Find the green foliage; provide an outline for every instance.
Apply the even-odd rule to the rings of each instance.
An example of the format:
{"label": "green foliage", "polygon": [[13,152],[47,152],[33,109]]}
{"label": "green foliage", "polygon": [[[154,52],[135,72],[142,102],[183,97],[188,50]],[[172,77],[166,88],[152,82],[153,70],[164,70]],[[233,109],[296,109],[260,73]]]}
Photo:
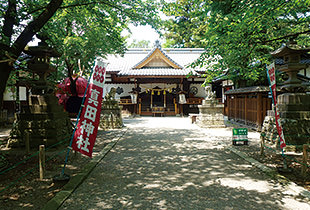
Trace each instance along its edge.
{"label": "green foliage", "polygon": [[[206,73],[208,83],[216,76],[223,74],[224,71],[229,70],[227,78],[244,85],[262,84],[266,83],[266,75],[265,65],[272,62],[270,52],[278,48],[285,43],[291,38],[295,38],[300,46],[307,47],[310,45],[309,38],[309,25],[310,17],[308,13],[309,4],[309,0],[294,0],[290,1],[282,0],[263,0],[259,1],[247,0],[207,1],[204,2],[191,0],[180,0],[168,5],[174,4],[177,8],[197,3],[198,7],[191,7],[188,17],[179,10],[165,14],[173,16],[165,24],[171,24],[170,31],[164,35],[170,42],[171,34],[180,34],[180,39],[175,38],[175,43],[171,42],[173,46],[180,46],[203,47],[207,50],[194,65],[208,66],[208,70]],[[194,27],[182,24],[178,25],[178,22],[183,15],[188,20],[197,20]],[[196,37],[198,26],[205,28]],[[181,31],[186,31],[185,37],[182,39]],[[204,11],[201,17],[200,11]]]}
{"label": "green foliage", "polygon": [[141,40],[139,41],[135,39],[133,39],[132,43],[128,44],[128,46],[126,47],[131,48],[150,48],[150,41],[148,40]]}
{"label": "green foliage", "polygon": [[[52,61],[57,65],[58,72],[49,77],[51,80],[58,81],[67,76],[69,66],[76,73],[82,71],[84,75],[88,75],[93,63],[95,57],[99,56],[103,57],[109,53],[122,53],[126,50],[125,38],[121,36],[121,32],[128,27],[129,23],[145,25],[148,24],[156,28],[160,22],[157,13],[158,4],[151,0],[89,0],[64,0],[53,16],[43,27],[36,25],[34,29],[48,35],[47,43],[62,53],[61,57]],[[0,0],[0,28],[1,26],[0,35],[1,35],[0,44],[9,47],[13,46],[15,41],[20,37],[22,33],[31,33],[23,30],[34,20],[40,20],[42,13],[46,8],[50,2],[58,1],[60,0],[12,0],[8,1]],[[5,20],[5,14],[13,13],[16,18],[13,23],[14,29],[12,34],[12,38],[5,35],[4,31],[7,26],[10,27]],[[11,74],[10,83],[15,82],[14,74]],[[14,3],[9,8],[9,2],[17,3],[14,11]],[[1,51],[2,56],[5,51]],[[16,50],[12,48],[7,50]]]}
{"label": "green foliage", "polygon": [[[121,35],[122,31],[127,28],[128,23],[132,22],[136,24],[144,24],[149,23],[156,27],[158,23],[154,12],[156,4],[149,1],[140,1],[115,1],[99,4],[91,4],[82,6],[70,7],[64,4],[64,8],[59,10],[55,15],[51,21],[46,24],[43,30],[49,34],[50,40],[53,46],[57,46],[57,49],[62,52],[62,57],[57,60],[58,72],[56,79],[60,79],[67,76],[67,67],[65,60],[71,64],[74,64],[74,72],[77,73],[81,71],[86,77],[89,73],[95,57],[99,56],[103,57],[107,54],[112,53],[116,53],[123,54],[126,48],[125,39]],[[84,4],[92,1],[83,1]],[[80,70],[79,68],[78,61],[80,64]]]}
{"label": "green foliage", "polygon": [[164,35],[167,42],[162,46],[167,47],[177,48],[182,47],[204,47],[204,40],[201,38],[204,34],[207,26],[202,23],[208,20],[207,13],[205,6],[206,2],[202,0],[182,0],[180,1],[175,1],[163,4],[162,10],[166,16],[170,17],[169,19],[163,22],[163,30],[166,31]]}

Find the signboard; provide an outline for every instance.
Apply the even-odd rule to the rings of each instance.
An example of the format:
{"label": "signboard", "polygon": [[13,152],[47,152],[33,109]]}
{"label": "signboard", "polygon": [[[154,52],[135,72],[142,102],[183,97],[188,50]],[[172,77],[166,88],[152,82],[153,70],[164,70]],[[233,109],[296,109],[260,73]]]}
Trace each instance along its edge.
{"label": "signboard", "polygon": [[269,79],[271,92],[274,105],[274,109],[276,125],[280,140],[280,146],[282,150],[286,145],[284,137],[283,129],[281,124],[280,119],[279,113],[277,108],[277,104],[276,87],[276,82],[275,69],[275,65],[274,63],[268,66],[267,67],[267,74]]}
{"label": "signboard", "polygon": [[233,145],[236,145],[237,142],[242,142],[247,145],[248,143],[248,136],[247,138],[248,133],[248,129],[246,128],[233,128],[232,133],[233,131],[233,137],[232,142],[233,140]]}
{"label": "signboard", "polygon": [[74,136],[72,144],[72,149],[90,157],[92,157],[92,152],[94,144],[96,139],[100,118],[101,106],[102,102],[103,88],[105,82],[106,68],[107,64],[101,61],[96,60],[95,66],[89,84],[85,98],[83,107],[77,127]]}

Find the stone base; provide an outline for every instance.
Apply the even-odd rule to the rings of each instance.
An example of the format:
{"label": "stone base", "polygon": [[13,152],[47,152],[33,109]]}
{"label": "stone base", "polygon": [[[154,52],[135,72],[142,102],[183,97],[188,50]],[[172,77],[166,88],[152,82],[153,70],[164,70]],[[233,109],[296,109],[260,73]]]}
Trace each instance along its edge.
{"label": "stone base", "polygon": [[111,100],[113,101],[103,101],[102,108],[101,112],[100,119],[99,127],[103,129],[109,129],[120,128],[124,127],[121,113],[121,109],[117,101]]}
{"label": "stone base", "polygon": [[210,100],[203,100],[202,105],[200,105],[198,106],[199,110],[199,114],[197,120],[197,125],[201,127],[208,128],[221,128],[226,127],[224,120],[223,110],[224,106],[223,104],[217,104],[216,101]]}
{"label": "stone base", "polygon": [[[281,119],[281,123],[283,128],[284,136],[285,140],[287,144],[297,145],[310,144],[310,119],[292,119],[284,118],[286,119]],[[264,137],[265,141],[270,141],[268,142],[276,143],[276,142],[279,138],[276,127],[275,121],[275,117],[270,116],[266,116],[264,121],[262,130],[262,134]]]}
{"label": "stone base", "polygon": [[[279,95],[277,99],[278,103],[278,109],[283,130],[285,140],[287,144],[297,145],[310,144],[310,95],[305,93],[285,93],[280,95]],[[275,121],[274,112],[268,111],[269,116],[266,116],[263,126],[262,133],[265,137],[264,136],[265,140],[275,142],[279,138],[277,133]]]}
{"label": "stone base", "polygon": [[22,111],[17,117],[17,119],[13,126],[10,136],[10,142],[9,146],[14,147],[25,147],[26,136],[27,132],[29,135],[29,139],[30,147],[35,148],[43,144],[49,146],[56,144],[62,141],[65,143],[69,143],[72,134],[73,128],[71,121],[66,112],[64,112],[63,107],[58,104],[57,98],[53,95],[48,94],[43,96],[32,96],[34,99],[30,99],[30,103],[28,106],[22,107]]}

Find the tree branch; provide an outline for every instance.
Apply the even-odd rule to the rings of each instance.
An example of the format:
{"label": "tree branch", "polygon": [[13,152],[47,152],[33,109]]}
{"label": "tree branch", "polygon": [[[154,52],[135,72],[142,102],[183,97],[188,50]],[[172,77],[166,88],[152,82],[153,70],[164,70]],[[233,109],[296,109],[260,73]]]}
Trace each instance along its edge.
{"label": "tree branch", "polygon": [[299,35],[304,34],[310,33],[310,30],[306,30],[306,31],[296,33],[287,35],[273,39],[269,40],[255,42],[258,44],[265,44],[271,42],[280,40],[285,39],[292,37],[295,37]]}
{"label": "tree branch", "polygon": [[24,48],[36,33],[40,31],[40,30],[46,23],[56,12],[59,8],[60,6],[63,2],[63,0],[51,0],[50,2],[41,14],[36,18],[28,24],[28,25],[19,36],[16,40],[12,46],[12,52],[17,58],[23,50]]}
{"label": "tree branch", "polygon": [[11,39],[12,37],[14,24],[16,23],[16,16],[17,18],[16,11],[16,0],[9,0],[8,7],[8,8],[4,16],[4,18],[3,29],[2,29],[4,37],[2,37],[2,41],[1,39],[2,44],[6,46],[8,48],[10,45]]}
{"label": "tree branch", "polygon": [[[92,1],[94,2],[80,3],[76,4],[66,5],[59,7],[59,9],[74,8],[72,7],[86,6],[94,4],[98,4],[96,3],[100,4],[104,3],[104,4],[107,2],[99,1]],[[45,7],[41,7],[29,12],[29,14],[32,14],[41,10],[45,9],[48,6],[43,6]]]}

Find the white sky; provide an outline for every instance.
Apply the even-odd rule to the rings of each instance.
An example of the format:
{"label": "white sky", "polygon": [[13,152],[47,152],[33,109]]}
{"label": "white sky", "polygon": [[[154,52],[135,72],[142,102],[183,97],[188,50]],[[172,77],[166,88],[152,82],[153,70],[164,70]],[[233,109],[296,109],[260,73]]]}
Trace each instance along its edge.
{"label": "white sky", "polygon": [[[128,43],[133,43],[131,42],[135,39],[138,41],[145,40],[150,41],[150,46],[151,48],[154,44],[156,40],[160,40],[161,44],[163,40],[159,38],[159,34],[150,26],[149,25],[143,26],[137,26],[129,25],[131,32],[132,33],[130,38],[128,39]],[[128,32],[123,32],[123,36],[128,35]]]}
{"label": "white sky", "polygon": [[[160,43],[163,43],[163,40],[159,38],[159,34],[150,26],[149,25],[143,26],[136,26],[130,25],[130,29],[132,34],[128,40],[128,43],[132,43],[135,38],[137,41],[146,40],[150,41],[150,46],[151,48],[154,44],[156,40],[160,40]],[[39,40],[35,38],[34,41],[30,42],[29,45],[31,46],[35,46],[37,45]],[[129,32],[127,31],[125,31],[121,34],[124,36],[129,34]]]}

